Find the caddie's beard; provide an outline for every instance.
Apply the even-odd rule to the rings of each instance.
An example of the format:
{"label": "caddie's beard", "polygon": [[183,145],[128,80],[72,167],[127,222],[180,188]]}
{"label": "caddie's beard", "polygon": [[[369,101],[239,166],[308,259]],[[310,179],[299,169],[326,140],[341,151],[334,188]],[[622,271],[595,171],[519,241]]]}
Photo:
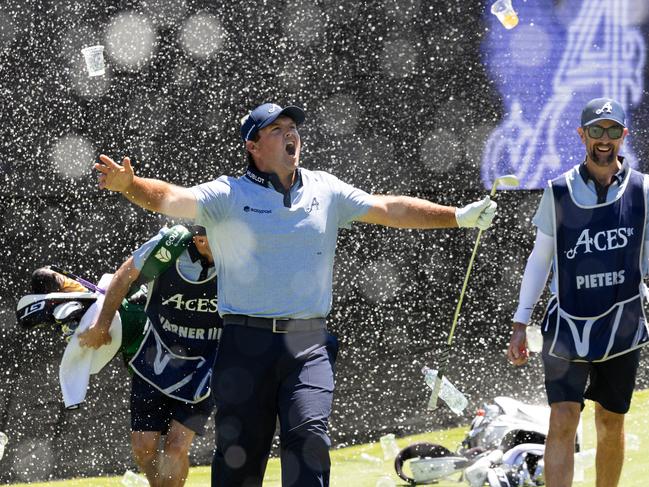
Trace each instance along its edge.
{"label": "caddie's beard", "polygon": [[597,150],[596,147],[597,144],[593,144],[588,151],[589,158],[598,166],[603,167],[609,166],[617,160],[617,151],[613,145],[610,145],[611,150],[606,153],[602,153]]}

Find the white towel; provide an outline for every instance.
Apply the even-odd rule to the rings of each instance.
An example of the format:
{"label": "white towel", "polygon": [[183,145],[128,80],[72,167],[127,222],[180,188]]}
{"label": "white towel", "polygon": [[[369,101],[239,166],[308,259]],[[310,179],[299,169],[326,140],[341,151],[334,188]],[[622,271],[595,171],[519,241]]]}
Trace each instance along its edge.
{"label": "white towel", "polygon": [[[96,319],[103,305],[104,295],[98,293],[97,299],[83,316],[78,326],[65,349],[59,370],[59,377],[64,403],[67,409],[76,409],[85,399],[91,373],[96,375],[113,357],[121,346],[122,334],[122,327],[120,315],[116,312],[109,330],[112,340],[110,344],[94,349],[80,346],[78,340],[78,334],[87,329]],[[112,274],[104,274],[97,286],[106,290],[112,278]]]}

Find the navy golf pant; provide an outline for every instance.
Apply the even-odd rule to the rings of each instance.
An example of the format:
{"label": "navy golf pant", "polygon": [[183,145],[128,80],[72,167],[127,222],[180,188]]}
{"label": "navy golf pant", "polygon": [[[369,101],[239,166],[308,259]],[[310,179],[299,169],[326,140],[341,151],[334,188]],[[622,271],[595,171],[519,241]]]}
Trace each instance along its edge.
{"label": "navy golf pant", "polygon": [[261,486],[277,420],[280,424],[280,446],[283,487],[328,487],[330,466],[329,452],[330,442],[327,431],[332,402],[334,385],[333,370],[338,347],[336,338],[325,331],[297,332],[278,334],[266,330],[226,324],[221,338],[212,381],[217,406],[216,419],[216,449],[212,465],[212,487],[246,487]]}

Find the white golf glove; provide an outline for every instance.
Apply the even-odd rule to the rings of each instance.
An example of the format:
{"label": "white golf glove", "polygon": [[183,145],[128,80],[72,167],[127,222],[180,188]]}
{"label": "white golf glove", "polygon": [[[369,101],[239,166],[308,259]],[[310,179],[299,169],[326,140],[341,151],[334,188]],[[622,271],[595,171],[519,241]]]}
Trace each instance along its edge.
{"label": "white golf glove", "polygon": [[471,203],[461,208],[456,208],[455,214],[458,227],[477,227],[481,230],[485,230],[490,227],[493,219],[496,213],[497,204],[488,197],[487,195],[483,200]]}

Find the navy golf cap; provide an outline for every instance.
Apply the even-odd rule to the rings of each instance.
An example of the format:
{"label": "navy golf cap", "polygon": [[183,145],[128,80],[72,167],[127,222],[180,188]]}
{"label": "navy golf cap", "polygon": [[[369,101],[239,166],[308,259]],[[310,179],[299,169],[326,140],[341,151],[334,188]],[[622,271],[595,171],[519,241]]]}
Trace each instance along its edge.
{"label": "navy golf cap", "polygon": [[616,122],[626,128],[625,115],[624,109],[618,102],[609,98],[597,98],[588,102],[584,108],[581,115],[581,126],[585,127],[601,120],[610,120]]}
{"label": "navy golf cap", "polygon": [[202,226],[198,225],[189,225],[188,228],[192,233],[193,236],[206,236],[206,228]]}
{"label": "navy golf cap", "polygon": [[266,103],[257,107],[253,110],[241,120],[241,136],[244,142],[253,138],[257,131],[269,125],[276,120],[279,116],[284,115],[293,119],[298,126],[305,121],[305,115],[303,110],[295,106],[290,106],[283,108],[276,104],[270,103]]}

